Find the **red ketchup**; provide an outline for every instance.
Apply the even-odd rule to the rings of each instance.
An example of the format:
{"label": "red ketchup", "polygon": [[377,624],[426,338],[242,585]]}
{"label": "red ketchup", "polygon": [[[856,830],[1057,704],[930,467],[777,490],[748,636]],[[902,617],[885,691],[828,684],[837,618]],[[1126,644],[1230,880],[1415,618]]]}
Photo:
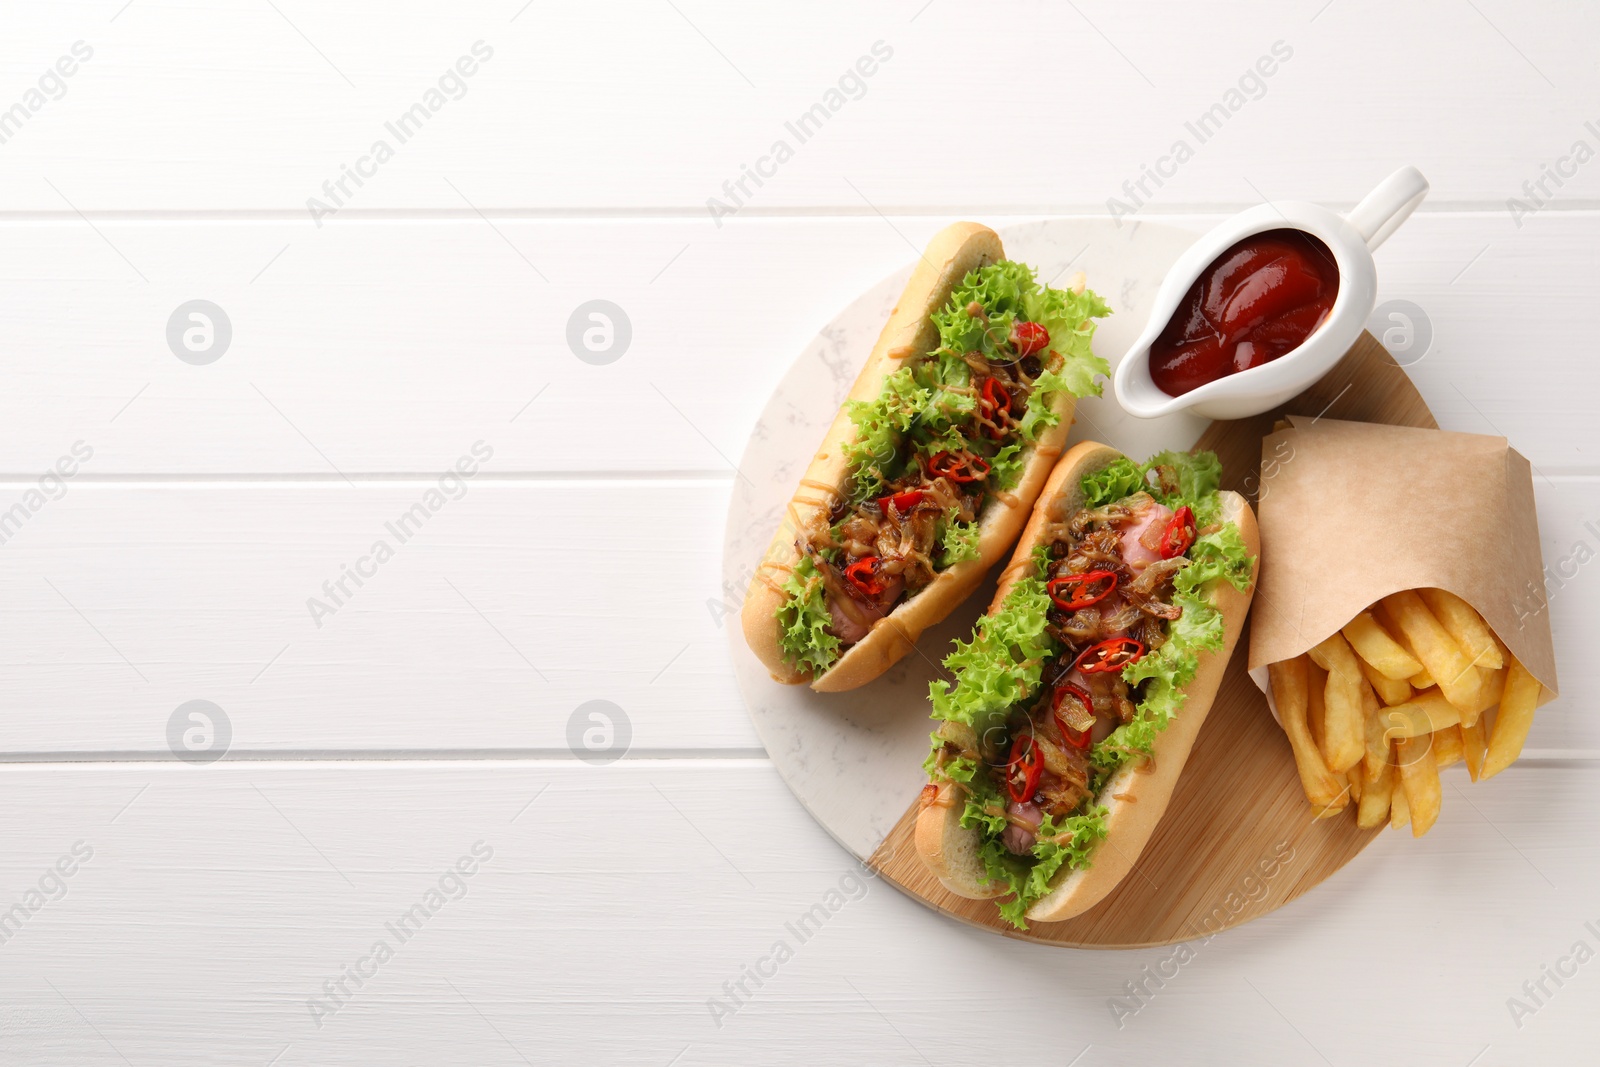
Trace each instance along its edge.
{"label": "red ketchup", "polygon": [[1253,235],[1232,246],[1197,279],[1150,350],[1150,368],[1154,383],[1170,396],[1178,396],[1223,377],[1267,363],[1298,347],[1324,321],[1336,299],[1340,277],[1332,254],[1323,242],[1299,229],[1279,229]]}

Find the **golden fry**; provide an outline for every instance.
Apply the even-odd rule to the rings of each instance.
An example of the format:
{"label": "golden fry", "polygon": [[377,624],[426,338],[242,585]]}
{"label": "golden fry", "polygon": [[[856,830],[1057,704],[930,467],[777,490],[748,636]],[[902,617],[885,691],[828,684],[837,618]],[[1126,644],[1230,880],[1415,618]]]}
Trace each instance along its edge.
{"label": "golden fry", "polygon": [[1359,804],[1363,794],[1363,769],[1359,766],[1354,766],[1346,773],[1351,799]]}
{"label": "golden fry", "polygon": [[1542,690],[1541,685],[1513,656],[1507,669],[1504,690],[1489,742],[1481,777],[1489,778],[1503,770],[1518,758],[1527,737]]}
{"label": "golden fry", "polygon": [[1363,661],[1388,678],[1402,682],[1422,670],[1422,664],[1389,634],[1370,612],[1362,612],[1343,628],[1342,634]]}
{"label": "golden fry", "polygon": [[1478,699],[1480,679],[1472,661],[1414,591],[1403,591],[1387,597],[1384,602],[1390,617],[1407,639],[1411,649],[1448,700],[1459,708],[1473,707]]}
{"label": "golden fry", "polygon": [[1391,795],[1393,791],[1395,768],[1385,760],[1377,779],[1365,782],[1359,805],[1357,818],[1358,826],[1364,829],[1371,829],[1382,825],[1390,817]]}
{"label": "golden fry", "polygon": [[1396,758],[1414,837],[1423,836],[1437,820],[1442,802],[1442,790],[1431,737],[1400,738],[1396,743]]}
{"label": "golden fry", "polygon": [[1502,697],[1507,671],[1503,669],[1494,669],[1476,668],[1480,678],[1478,698],[1472,705],[1461,709],[1461,720],[1464,727],[1476,724],[1483,712],[1499,703]]}
{"label": "golden fry", "polygon": [[[1407,654],[1417,659],[1415,652],[1406,636],[1396,623],[1393,616],[1387,609],[1384,603],[1381,601],[1371,607],[1370,612],[1391,637],[1398,643]],[[1407,680],[1409,685],[1416,690],[1424,690],[1436,686],[1436,681],[1426,668],[1422,668]]]}
{"label": "golden fry", "polygon": [[1305,655],[1269,665],[1269,677],[1277,710],[1291,746],[1307,799],[1314,807],[1325,808],[1336,803],[1341,793],[1341,787],[1328,769],[1317,746],[1311,738],[1307,722],[1309,699],[1309,664]]}
{"label": "golden fry", "polygon": [[1451,725],[1433,733],[1433,751],[1437,767],[1441,769],[1463,760],[1464,755],[1464,744],[1460,725]]}
{"label": "golden fry", "polygon": [[1475,723],[1470,725],[1463,723],[1461,727],[1464,760],[1471,780],[1476,782],[1481,776],[1486,753],[1486,733],[1484,724],[1481,718]]}
{"label": "golden fry", "polygon": [[1380,703],[1372,688],[1368,687],[1363,694],[1364,743],[1363,772],[1366,783],[1370,784],[1379,778],[1383,769],[1389,763],[1390,743],[1386,731],[1389,724],[1384,715],[1385,707]]}
{"label": "golden fry", "polygon": [[1391,791],[1390,826],[1394,829],[1399,829],[1407,826],[1410,822],[1409,808],[1405,792],[1399,785],[1398,781],[1399,775],[1397,770],[1394,775],[1395,780],[1395,786]]}
{"label": "golden fry", "polygon": [[1325,697],[1328,673],[1314,663],[1307,663],[1308,689],[1307,723],[1310,736],[1323,756],[1324,762],[1327,763]]}
{"label": "golden fry", "polygon": [[1428,588],[1417,590],[1423,601],[1475,665],[1483,668],[1498,669],[1504,665],[1503,656],[1491,631],[1481,615],[1461,598],[1445,590]]}
{"label": "golden fry", "polygon": [[1362,659],[1360,665],[1369,684],[1377,693],[1384,705],[1395,705],[1404,703],[1410,699],[1413,691],[1407,680],[1398,680],[1388,677],[1366,660]]}
{"label": "golden fry", "polygon": [[1385,721],[1386,736],[1391,740],[1424,736],[1453,725],[1457,725],[1461,720],[1461,712],[1436,689],[1418,693],[1412,700],[1403,705],[1385,708],[1381,713]]}
{"label": "golden fry", "polygon": [[1329,672],[1325,690],[1325,728],[1323,750],[1329,769],[1336,773],[1344,772],[1361,760],[1364,748],[1363,736],[1362,693],[1367,684],[1356,656],[1341,634],[1335,633],[1310,650],[1309,654],[1315,663]]}

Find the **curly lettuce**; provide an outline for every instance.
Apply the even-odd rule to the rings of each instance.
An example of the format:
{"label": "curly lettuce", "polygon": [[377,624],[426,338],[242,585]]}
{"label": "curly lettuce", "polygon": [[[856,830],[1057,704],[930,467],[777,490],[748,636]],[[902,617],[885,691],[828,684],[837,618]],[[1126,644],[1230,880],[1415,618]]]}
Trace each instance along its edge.
{"label": "curly lettuce", "polygon": [[940,536],[940,547],[936,562],[942,568],[948,568],[956,563],[978,558],[979,554],[978,544],[980,529],[976,522],[970,523],[953,521],[946,524]]}
{"label": "curly lettuce", "polygon": [[941,679],[929,685],[934,718],[962,723],[981,733],[996,713],[1001,717],[1015,703],[1038,689],[1045,661],[1059,651],[1059,644],[1046,632],[1046,613],[1050,603],[1044,580],[1036,574],[1018,581],[997,612],[979,618],[972,641],[957,641],[955,650],[944,661],[944,666],[958,677],[956,687]]}
{"label": "curly lettuce", "polygon": [[787,598],[776,613],[780,632],[779,642],[785,657],[801,669],[820,674],[830,668],[839,657],[840,639],[828,630],[833,620],[827,606],[823,580],[809,555],[797,563],[782,587]]}
{"label": "curly lettuce", "polygon": [[856,429],[855,438],[843,444],[843,452],[853,473],[853,499],[864,499],[879,494],[890,480],[899,474],[897,463],[902,439],[929,404],[933,392],[919,383],[912,367],[903,367],[887,377],[878,396],[870,401],[848,401],[845,408]]}
{"label": "curly lettuce", "polygon": [[[944,308],[932,316],[940,336],[939,355],[954,355],[976,351],[990,359],[1007,355],[1001,348],[1017,321],[1029,321],[1044,326],[1050,338],[1049,350],[1058,354],[1059,362],[1044,360],[1048,369],[1036,381],[1018,423],[1022,439],[1033,443],[1044,428],[1058,424],[1061,418],[1052,406],[1062,392],[1077,397],[1100,395],[1102,384],[1095,377],[1109,374],[1108,362],[1092,353],[1091,343],[1097,320],[1111,314],[1110,306],[1094,292],[1053,289],[1038,282],[1032,268],[1022,263],[1003,261],[969,271]],[[981,306],[981,315],[971,314],[972,304]]]}

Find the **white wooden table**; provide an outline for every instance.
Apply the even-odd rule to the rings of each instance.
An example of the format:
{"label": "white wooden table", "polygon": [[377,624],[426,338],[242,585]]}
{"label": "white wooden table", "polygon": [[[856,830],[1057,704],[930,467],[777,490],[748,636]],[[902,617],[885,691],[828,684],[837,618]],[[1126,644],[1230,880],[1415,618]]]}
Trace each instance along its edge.
{"label": "white wooden table", "polygon": [[[424,5],[89,0],[9,7],[0,26],[0,432],[1,804],[0,913],[0,1064],[1136,1064],[1186,1062],[1501,1064],[1592,1060],[1600,992],[1595,698],[1600,495],[1594,314],[1600,234],[1599,12],[1559,1],[1468,0],[1014,5],[990,11],[946,0],[769,7],[712,0]],[[1451,776],[1442,821],[1422,842],[1387,835],[1338,876],[1270,918],[1174,953],[1047,951],[960,928],[857,872],[773,774],[740,704],[728,662],[718,548],[733,466],[765,396],[811,335],[948,221],[1117,212],[1207,221],[1272,196],[1347,205],[1405,161],[1433,180],[1432,198],[1380,254],[1381,300],[1413,301],[1432,328],[1410,371],[1445,428],[1506,434],[1534,464],[1564,695],[1541,714],[1522,764],[1466,795]],[[586,362],[568,345],[568,320],[591,299],[622,308],[632,340]],[[168,724],[208,700],[221,762],[174,759]],[[194,299],[222,309],[232,339],[197,335],[169,347],[168,319]],[[612,703],[614,761],[598,766],[580,740],[592,700]],[[785,925],[817,903],[844,901],[803,943]]]}

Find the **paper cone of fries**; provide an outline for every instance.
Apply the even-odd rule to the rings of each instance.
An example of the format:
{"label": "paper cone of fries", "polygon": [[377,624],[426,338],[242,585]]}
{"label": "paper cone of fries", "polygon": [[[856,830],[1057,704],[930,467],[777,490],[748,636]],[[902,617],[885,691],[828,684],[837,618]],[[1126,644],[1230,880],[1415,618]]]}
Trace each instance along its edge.
{"label": "paper cone of fries", "polygon": [[1248,666],[1252,677],[1270,697],[1267,666],[1308,652],[1382,599],[1406,590],[1439,589],[1453,593],[1479,613],[1505,647],[1543,687],[1540,704],[1556,696],[1557,680],[1529,462],[1500,437],[1292,416],[1289,427],[1264,438],[1258,510],[1264,556],[1252,616]]}

